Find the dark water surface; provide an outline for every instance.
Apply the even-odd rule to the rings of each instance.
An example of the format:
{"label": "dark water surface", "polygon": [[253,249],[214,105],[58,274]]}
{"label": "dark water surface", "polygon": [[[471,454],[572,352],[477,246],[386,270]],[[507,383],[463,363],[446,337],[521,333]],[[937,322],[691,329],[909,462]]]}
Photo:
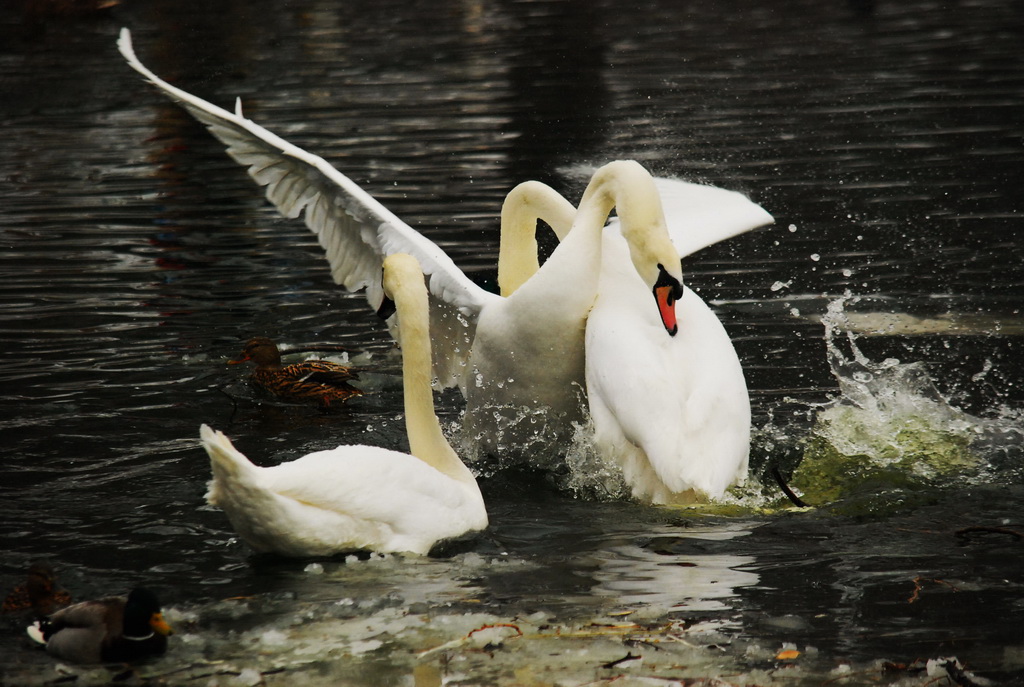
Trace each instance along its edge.
{"label": "dark water surface", "polygon": [[[996,0],[883,2],[558,2],[130,2],[87,17],[44,14],[28,0],[0,11],[0,446],[0,582],[9,589],[35,558],[49,556],[76,597],[118,592],[142,581],[158,590],[180,628],[169,656],[147,670],[174,685],[216,672],[224,684],[423,684],[583,684],[630,678],[680,679],[710,675],[745,684],[900,681],[923,685],[935,675],[880,666],[955,655],[978,675],[1017,685],[1024,671],[1024,493],[1022,329],[1024,202],[1024,6]],[[978,465],[942,479],[868,483],[832,509],[759,515],[750,496],[733,515],[700,516],[579,494],[532,474],[496,474],[483,482],[494,526],[472,549],[445,559],[295,562],[254,559],[203,497],[210,466],[196,439],[200,422],[216,425],[266,465],[343,442],[404,446],[398,357],[362,298],[334,287],[316,240],[300,222],[283,220],[201,126],[142,82],[116,54],[119,27],[131,27],[139,57],[165,79],[225,107],[241,96],[248,117],[325,158],[440,245],[476,280],[494,282],[500,200],[518,181],[541,179],[577,198],[582,186],[572,168],[634,157],[654,172],[745,191],[774,215],[777,223],[687,259],[688,282],[721,316],[745,366],[758,431],[753,470],[796,463],[820,405],[841,392],[828,360],[820,316],[844,293],[844,326],[862,333],[856,349],[872,362],[921,363],[940,403],[964,412]],[[376,368],[375,393],[329,413],[261,402],[225,362],[253,334],[292,344],[343,344]],[[0,678],[13,684],[54,678],[53,661],[28,649],[10,617],[0,638]],[[484,659],[463,647],[415,659],[419,652],[503,619],[536,627]],[[696,628],[682,659],[651,639],[626,644],[607,627],[632,620],[648,630]],[[593,627],[586,653],[546,643],[552,626]],[[439,414],[456,426],[462,399],[452,391],[441,396]],[[328,622],[330,638],[297,635],[297,626]],[[787,642],[802,652],[794,663],[774,658]],[[354,619],[380,631],[362,635],[343,623]],[[421,617],[441,617],[436,627],[410,627]],[[629,652],[645,659],[601,667]],[[251,596],[241,612],[224,599]],[[88,672],[79,685],[110,677]]]}

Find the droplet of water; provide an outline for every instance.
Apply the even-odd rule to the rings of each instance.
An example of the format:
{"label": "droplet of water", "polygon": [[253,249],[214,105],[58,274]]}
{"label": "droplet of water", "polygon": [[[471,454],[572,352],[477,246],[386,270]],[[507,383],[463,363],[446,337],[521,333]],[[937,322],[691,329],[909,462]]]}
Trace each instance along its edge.
{"label": "droplet of water", "polygon": [[991,360],[986,360],[981,371],[972,376],[972,382],[978,382],[982,380],[991,370],[993,365]]}

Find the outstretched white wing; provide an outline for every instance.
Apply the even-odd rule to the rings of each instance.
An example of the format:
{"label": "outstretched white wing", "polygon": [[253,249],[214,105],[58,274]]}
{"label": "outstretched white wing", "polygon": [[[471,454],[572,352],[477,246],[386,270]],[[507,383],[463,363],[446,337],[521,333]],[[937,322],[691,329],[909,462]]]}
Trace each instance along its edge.
{"label": "outstretched white wing", "polygon": [[681,257],[686,257],[703,248],[748,231],[774,222],[772,215],[740,193],[712,186],[664,178],[656,178],[655,182],[661,198],[668,228],[674,244]]}
{"label": "outstretched white wing", "polygon": [[474,284],[437,245],[407,225],[327,161],[292,144],[242,116],[240,100],[233,114],[162,80],[140,62],[134,53],[129,30],[122,28],[117,47],[131,66],[167,95],[177,101],[224,143],[230,156],[248,169],[250,176],[265,189],[266,196],[285,217],[295,218],[304,213],[305,224],[315,233],[326,254],[334,281],[351,291],[365,289],[368,302],[375,311],[382,302],[381,270],[384,257],[394,253],[408,253],[416,257],[427,277],[431,297],[432,331],[453,340],[435,340],[435,372],[444,384],[453,384],[461,373],[472,341],[477,314],[488,301],[497,297]]}
{"label": "outstretched white wing", "polygon": [[[706,247],[754,229],[775,222],[773,216],[741,193],[709,185],[662,177],[655,177],[654,181],[660,197],[669,233],[680,256],[684,258]],[[562,169],[567,177],[578,180],[590,178],[597,169],[587,164]],[[618,218],[613,218],[608,225],[618,228]],[[560,241],[567,230],[559,234]]]}

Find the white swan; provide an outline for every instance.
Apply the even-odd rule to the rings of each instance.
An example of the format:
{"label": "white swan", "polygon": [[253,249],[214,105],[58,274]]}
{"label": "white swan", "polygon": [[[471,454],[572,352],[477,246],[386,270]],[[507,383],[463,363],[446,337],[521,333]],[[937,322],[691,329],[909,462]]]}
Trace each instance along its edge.
{"label": "white swan", "polygon": [[[229,154],[244,165],[284,216],[296,217],[301,213],[324,247],[335,281],[351,290],[365,289],[372,308],[380,305],[379,267],[385,256],[399,251],[414,254],[429,277],[435,374],[442,385],[459,384],[467,400],[466,433],[486,451],[523,449],[539,434],[556,443],[570,437],[572,421],[580,420],[584,379],[584,324],[596,297],[604,221],[616,206],[632,263],[648,292],[646,308],[660,313],[666,338],[675,332],[673,302],[682,294],[680,257],[667,236],[659,198],[648,173],[634,162],[614,162],[598,170],[587,188],[572,230],[541,268],[507,298],[486,292],[469,280],[439,247],[412,229],[321,158],[300,149],[241,116],[239,106],[233,114],[164,82],[139,62],[132,49],[129,32],[123,28],[118,46],[130,65],[168,95],[178,101],[228,147]],[[551,431],[537,430],[543,424]]]}
{"label": "white swan", "polygon": [[[592,415],[617,414],[616,401],[669,394],[658,410],[706,404],[694,382],[687,379],[682,393],[651,365],[632,372],[629,383],[648,391],[604,397],[611,363],[597,362],[611,357],[584,352],[584,328],[592,305],[602,312],[616,281],[601,272],[602,287],[597,286],[598,271],[628,270],[644,286],[644,296],[629,303],[662,323],[645,343],[663,344],[677,314],[668,301],[681,293],[679,257],[770,221],[771,216],[742,196],[713,187],[662,180],[652,181],[664,199],[675,249],[666,241],[663,215],[649,175],[635,163],[614,163],[595,173],[578,217],[570,204],[541,183],[530,182],[512,192],[503,209],[499,274],[505,299],[479,290],[438,247],[408,226],[327,163],[243,118],[167,84],[140,64],[132,51],[129,33],[123,30],[119,46],[132,67],[203,121],[266,190],[267,197],[288,217],[301,214],[326,250],[335,281],[352,290],[364,288],[374,308],[381,300],[374,276],[384,255],[398,250],[415,254],[430,277],[434,372],[443,385],[459,384],[467,400],[466,433],[484,451],[529,453],[531,441],[546,440],[545,453],[555,453],[571,433],[572,423],[583,419],[585,384],[593,388]],[[543,217],[564,238],[573,222],[581,228],[540,268],[535,237],[538,217]],[[598,422],[604,445],[648,444],[626,419],[631,409],[623,409],[623,422]],[[613,337],[614,328],[587,326],[592,350],[613,350],[615,340],[601,347],[602,334]],[[666,476],[659,479],[677,491],[687,478],[670,476],[676,461],[651,459]],[[644,460],[622,458],[627,474],[650,481]],[[625,232],[617,221],[601,238],[600,228],[612,206],[617,206],[618,214],[631,229]],[[666,500],[652,487],[640,485],[634,489],[640,499]],[[656,312],[650,295],[659,279],[664,309]],[[714,479],[706,486],[697,481],[697,488],[714,494],[721,490]],[[674,410],[664,424],[670,428],[680,423]],[[697,301],[692,307],[708,309],[690,293],[683,302]],[[710,422],[709,431],[732,425]],[[747,428],[733,433],[742,444]],[[625,359],[643,360],[625,350]],[[683,328],[687,340],[696,334]]]}
{"label": "white swan", "polygon": [[[679,333],[670,339],[659,335],[646,313],[635,308],[638,290],[631,274],[615,260],[606,260],[602,265],[600,292],[586,324],[586,389],[594,433],[593,442],[599,453],[619,465],[635,499],[656,503],[686,503],[707,498],[720,498],[729,486],[744,482],[747,474],[751,418],[749,397],[740,361],[730,339],[718,318],[694,292],[687,287],[676,306]],[[606,244],[606,254],[616,254]]]}
{"label": "white swan", "polygon": [[316,452],[273,467],[257,467],[235,448],[224,434],[203,425],[200,431],[202,443],[210,457],[213,475],[207,496],[208,502],[223,509],[240,537],[257,551],[300,557],[319,556],[360,549],[426,554],[436,542],[485,529],[489,521],[477,481],[445,439],[434,412],[431,383],[430,337],[427,296],[422,273],[414,257],[397,253],[384,260],[384,294],[394,300],[401,328],[406,425],[411,455],[373,446],[340,446],[336,449]]}
{"label": "white swan", "polygon": [[[592,444],[603,459],[618,463],[634,497],[645,502],[677,503],[721,496],[727,488],[746,479],[750,430],[749,399],[740,361],[720,321],[701,299],[687,287],[676,307],[679,334],[665,338],[659,319],[643,305],[650,296],[630,265],[627,246],[614,219],[604,233],[598,294],[586,324],[586,389],[593,430]],[[658,184],[673,242],[683,257],[722,239],[774,221],[768,213],[741,194],[709,186],[659,178]],[[562,240],[571,229],[573,206],[552,189],[538,182],[524,182],[510,193],[502,210],[502,239],[498,277],[503,296],[510,294],[537,271],[535,220],[544,219]]]}

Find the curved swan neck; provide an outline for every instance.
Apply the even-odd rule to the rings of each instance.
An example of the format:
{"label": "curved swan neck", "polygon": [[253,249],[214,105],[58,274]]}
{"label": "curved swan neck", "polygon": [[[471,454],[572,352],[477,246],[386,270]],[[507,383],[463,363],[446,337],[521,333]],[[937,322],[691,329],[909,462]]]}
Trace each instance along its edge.
{"label": "curved swan neck", "polygon": [[617,211],[623,235],[629,245],[631,258],[639,274],[652,288],[658,276],[657,265],[662,264],[664,268],[681,279],[680,259],[667,230],[660,196],[651,174],[635,161],[621,160],[606,164],[595,173],[582,198],[574,227],[602,226],[613,208]]}
{"label": "curved swan neck", "polygon": [[431,381],[432,367],[429,328],[428,298],[423,275],[415,258],[401,253],[387,257],[384,263],[384,290],[396,305],[403,362],[403,380],[406,429],[410,447],[410,453],[446,475],[461,481],[474,482],[474,477],[445,439],[435,413]]}
{"label": "curved swan neck", "polygon": [[506,197],[501,210],[501,228],[498,267],[498,281],[502,296],[508,297],[539,270],[536,230],[538,220],[543,220],[551,226],[560,241],[569,233],[577,210],[569,202],[549,186],[537,181],[527,181],[515,187]]}

